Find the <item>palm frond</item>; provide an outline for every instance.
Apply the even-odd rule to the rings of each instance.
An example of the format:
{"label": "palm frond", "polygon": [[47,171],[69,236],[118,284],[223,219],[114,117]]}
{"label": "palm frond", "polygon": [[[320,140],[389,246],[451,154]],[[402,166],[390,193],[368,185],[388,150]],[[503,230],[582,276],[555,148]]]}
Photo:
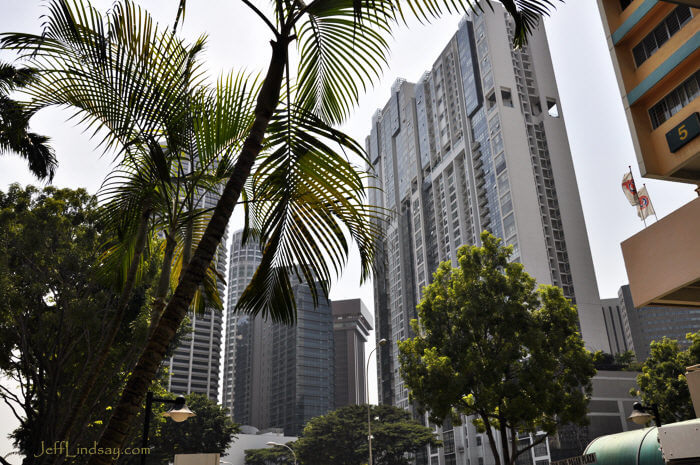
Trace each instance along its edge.
{"label": "palm frond", "polygon": [[345,120],[353,106],[357,103],[361,92],[365,90],[379,77],[388,57],[388,43],[386,38],[391,32],[394,12],[392,3],[385,0],[360,0],[365,12],[361,21],[357,21],[357,10],[354,0],[323,0],[314,2],[308,8],[303,22],[299,25],[298,36],[300,56],[296,102],[303,105],[328,124],[338,124]]}
{"label": "palm frond", "polygon": [[106,149],[127,146],[134,141],[164,133],[188,113],[185,107],[187,91],[201,79],[193,55],[203,48],[203,40],[198,41],[190,48],[168,31],[159,29],[148,13],[126,0],[115,4],[107,15],[102,15],[86,1],[54,0],[49,3],[43,33],[39,35],[23,34],[3,34],[0,43],[4,48],[18,51],[21,58],[37,70],[38,78],[27,89],[35,107],[40,108],[51,105],[68,106],[76,110],[75,118],[95,134],[102,129],[106,134],[102,142]]}
{"label": "palm frond", "polygon": [[295,321],[296,314],[292,288],[297,279],[305,282],[309,285],[315,305],[328,292],[332,279],[338,275],[347,259],[350,241],[354,241],[359,247],[363,280],[369,276],[374,255],[374,241],[379,233],[371,221],[380,213],[366,205],[361,171],[350,162],[344,151],[364,158],[364,150],[349,137],[331,127],[302,106],[279,110],[270,124],[267,145],[270,151],[256,168],[253,176],[252,195],[256,200],[249,208],[250,217],[244,236],[254,235],[259,237],[263,255],[261,263],[236,305],[239,310],[253,314],[261,314],[278,322],[291,323]]}

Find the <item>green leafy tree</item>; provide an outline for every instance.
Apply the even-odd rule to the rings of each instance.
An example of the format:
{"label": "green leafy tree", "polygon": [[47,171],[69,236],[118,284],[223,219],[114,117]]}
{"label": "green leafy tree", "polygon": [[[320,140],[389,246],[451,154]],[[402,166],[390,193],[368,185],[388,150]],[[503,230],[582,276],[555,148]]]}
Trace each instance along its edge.
{"label": "green leafy tree", "polygon": [[[148,457],[148,462],[153,464],[158,463],[165,465],[174,462],[174,454],[213,453],[225,454],[232,441],[240,431],[239,427],[231,419],[228,411],[203,394],[190,394],[185,397],[187,406],[197,415],[182,422],[175,422],[160,415],[172,405],[166,404],[154,403],[149,434],[149,445],[151,452]],[[142,432],[141,428],[135,428],[131,439],[130,447],[136,448],[141,447]],[[140,463],[140,456],[135,455],[130,457],[123,457],[122,462],[126,465],[135,465]],[[176,398],[158,386],[159,391],[154,391],[155,397],[168,398]],[[139,417],[141,424],[143,424],[142,411]]]}
{"label": "green leafy tree", "polygon": [[[270,448],[245,450],[245,461],[246,465],[294,465],[294,458],[290,451],[286,448],[281,446],[275,446]],[[288,445],[293,448],[294,442],[288,443]]]}
{"label": "green leafy tree", "polygon": [[[300,438],[291,445],[295,451],[301,463],[305,465],[360,465],[368,461],[367,419],[367,405],[350,405],[313,419],[308,422]],[[371,406],[370,416],[371,421],[373,457],[375,465],[406,465],[410,463],[405,454],[414,453],[429,445],[436,446],[440,444],[431,430],[412,419],[408,411],[387,405]]]}
{"label": "green leafy tree", "polygon": [[35,114],[19,102],[14,100],[9,97],[10,92],[21,88],[29,84],[35,77],[35,71],[29,68],[17,68],[7,63],[0,62],[0,154],[11,152],[17,154],[24,158],[28,161],[30,170],[37,178],[52,181],[57,164],[53,149],[49,146],[47,137],[31,132],[29,128],[29,119]]}
{"label": "green leafy tree", "polygon": [[677,340],[669,339],[664,337],[661,341],[653,341],[650,346],[650,355],[641,367],[642,373],[637,376],[637,383],[640,388],[639,392],[633,389],[630,394],[634,396],[640,396],[644,405],[657,404],[660,417],[662,423],[671,423],[695,418],[693,407],[685,375],[686,367],[700,363],[700,331],[695,333],[687,333],[686,338],[691,344],[684,351]]}
{"label": "green leafy tree", "polygon": [[[501,246],[501,240],[484,231],[481,235],[482,246],[462,246],[457,253],[458,267],[453,268],[448,261],[440,264],[418,307],[419,320],[411,323],[417,337],[399,343],[400,372],[413,400],[422,408],[429,410],[432,420],[438,423],[450,415],[458,423],[460,414],[476,416],[475,425],[487,435],[497,464],[514,464],[519,456],[554,433],[560,424],[585,424],[588,398],[591,392],[591,378],[595,373],[592,354],[585,349],[578,328],[577,312],[558,287],[540,286],[525,272],[522,264],[508,261],[513,248]],[[520,432],[538,434],[530,447],[519,449],[517,437]],[[504,456],[497,452],[499,439]]]}
{"label": "green leafy tree", "polygon": [[[99,265],[101,246],[106,239],[103,226],[100,222],[95,198],[83,190],[25,187],[13,184],[7,192],[0,192],[0,371],[9,381],[0,386],[0,398],[9,406],[19,424],[12,436],[19,452],[25,456],[25,463],[42,464],[52,462],[57,456],[34,456],[41,453],[42,444],[52,444],[65,421],[80,400],[76,389],[82,384],[85,366],[93,363],[96,356],[93,350],[109,330],[104,323],[111,318],[120,292],[107,284]],[[126,314],[103,367],[100,371],[96,391],[101,395],[92,397],[80,406],[86,414],[83,419],[86,426],[73,444],[88,443],[97,439],[108,416],[108,408],[114,404],[124,384],[124,378],[138,357],[138,349],[146,339],[146,304],[159,262],[159,255],[153,255],[145,262],[143,279],[128,302]]]}
{"label": "green leafy tree", "polygon": [[[240,142],[222,144],[234,150],[222,195],[165,305],[151,332],[147,345],[129,380],[99,446],[117,449],[123,443],[137,410],[197,292],[216,253],[233,210],[240,201],[249,209],[248,233],[258,235],[264,254],[259,268],[238,303],[241,310],[269,315],[277,321],[294,322],[295,314],[289,272],[303,277],[311,286],[315,301],[344,265],[352,239],[359,246],[363,278],[369,276],[376,233],[370,219],[378,213],[365,204],[362,172],[348,161],[345,152],[363,157],[362,147],[332,127],[346,118],[363,90],[379,77],[388,53],[387,39],[394,24],[405,21],[408,15],[427,20],[446,12],[482,8],[474,0],[412,0],[402,5],[391,0],[315,0],[308,3],[278,0],[269,17],[249,1],[242,2],[270,29],[272,50],[268,69],[255,96],[252,117]],[[172,127],[183,127],[185,141],[194,138],[189,121],[195,119],[189,110],[179,111],[190,99],[174,90],[183,81],[164,71],[174,67],[188,68],[193,61],[170,54],[172,43],[180,43],[175,34],[156,27],[150,17],[127,0],[116,4],[107,20],[86,3],[56,0],[50,2],[43,35],[11,34],[3,37],[2,46],[22,51],[25,59],[44,69],[43,82],[34,95],[41,105],[70,105],[93,127],[107,130],[106,146],[129,147],[135,142],[160,166],[159,136],[169,134]],[[524,43],[526,34],[553,5],[549,0],[503,0],[503,4],[516,22],[516,43]],[[179,139],[166,137],[167,153],[180,154]],[[290,60],[290,45],[298,42],[298,60]],[[143,218],[150,215],[147,201],[136,209]],[[297,78],[292,82],[290,62],[299,62]],[[92,463],[109,463],[109,457],[95,456]],[[184,12],[185,2],[181,0],[177,18]],[[315,282],[326,283],[318,290]]]}

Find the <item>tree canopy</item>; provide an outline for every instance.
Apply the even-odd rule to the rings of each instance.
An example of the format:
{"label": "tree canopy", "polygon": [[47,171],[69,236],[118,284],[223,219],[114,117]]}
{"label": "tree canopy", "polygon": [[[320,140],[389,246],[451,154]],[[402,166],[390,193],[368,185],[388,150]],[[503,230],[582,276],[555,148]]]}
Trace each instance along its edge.
{"label": "tree canopy", "polygon": [[[458,424],[462,415],[475,415],[474,423],[482,431],[487,433],[497,464],[513,464],[519,455],[555,432],[559,424],[585,424],[587,404],[591,391],[591,378],[595,373],[592,354],[586,350],[579,332],[576,308],[563,295],[560,288],[552,286],[537,286],[535,280],[525,272],[522,264],[508,261],[513,248],[501,246],[501,240],[484,231],[481,235],[482,246],[462,246],[457,253],[458,266],[453,268],[449,261],[440,264],[418,307],[419,320],[412,320],[412,328],[418,336],[399,343],[400,372],[412,399],[429,412],[432,420],[439,424],[449,415]],[[540,434],[528,448],[517,448],[518,435],[522,432]],[[504,456],[500,458],[496,441],[500,441]]]}
{"label": "tree canopy", "polygon": [[[312,419],[307,424],[298,440],[288,444],[295,452],[300,463],[304,465],[366,465],[368,458],[367,420],[367,405],[350,405]],[[412,419],[408,411],[391,406],[390,405],[370,406],[371,427],[373,438],[372,444],[374,464],[379,465],[406,465],[410,463],[405,454],[415,453],[428,445],[437,446],[441,445],[433,432]],[[293,464],[293,459],[287,449],[279,447],[246,451],[246,465],[268,465],[272,463],[279,465]]]}
{"label": "tree canopy", "polygon": [[[294,465],[294,458],[291,452],[286,448],[282,446],[274,446],[269,448],[259,449],[250,449],[245,451],[245,461],[246,465]],[[289,446],[291,447],[294,443],[290,441]]]}
{"label": "tree canopy", "polygon": [[[172,405],[154,402],[149,435],[149,445],[151,452],[148,457],[148,463],[166,465],[174,462],[174,454],[213,453],[219,453],[223,456],[233,440],[240,431],[239,426],[233,422],[228,412],[215,401],[202,394],[193,393],[185,396],[186,404],[196,415],[183,422],[176,422],[162,417],[162,413]],[[141,447],[141,429],[136,427],[130,447],[136,448]],[[174,398],[174,394],[168,393],[163,387],[157,386],[153,390],[157,397]],[[140,456],[135,455],[121,459],[127,464],[140,464]],[[142,425],[143,419],[141,415],[139,419]]]}
{"label": "tree canopy", "polygon": [[650,346],[650,355],[643,364],[641,369],[642,373],[637,376],[637,383],[640,388],[640,393],[633,389],[630,393],[634,396],[640,395],[644,405],[657,405],[662,423],[671,423],[695,418],[693,407],[685,375],[686,367],[700,363],[700,331],[693,333],[687,333],[686,338],[691,344],[683,351],[678,341],[664,337],[661,341],[653,341]]}
{"label": "tree canopy", "polygon": [[[13,434],[16,447],[32,464],[46,463],[56,457],[33,457],[41,448],[41,441],[50,442],[56,438],[79,401],[78,391],[84,382],[85,369],[95,364],[97,348],[106,334],[119,292],[108,284],[109,280],[99,265],[101,246],[108,238],[99,219],[95,198],[83,190],[25,187],[14,184],[5,192],[0,192],[0,371],[11,381],[0,388],[0,398],[10,406],[20,426]],[[98,371],[96,390],[100,395],[90,397],[80,409],[80,421],[85,425],[73,444],[86,443],[97,438],[108,411],[124,384],[124,377],[138,356],[138,349],[145,340],[147,323],[143,314],[160,258],[155,254],[146,260],[142,280],[129,300],[125,317],[119,326],[115,343],[110,347],[105,363]],[[11,387],[19,386],[19,393]]]}

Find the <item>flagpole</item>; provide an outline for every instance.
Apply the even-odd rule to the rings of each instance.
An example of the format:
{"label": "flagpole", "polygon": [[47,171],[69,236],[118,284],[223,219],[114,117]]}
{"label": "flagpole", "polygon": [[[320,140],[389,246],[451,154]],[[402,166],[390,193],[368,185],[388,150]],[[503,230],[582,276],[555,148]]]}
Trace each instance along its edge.
{"label": "flagpole", "polygon": [[645,229],[647,226],[640,202],[639,200],[638,191],[636,187],[636,183],[634,180],[633,174],[631,169],[631,165],[628,165],[629,170],[631,179],[635,188],[634,197],[637,203],[637,205],[639,209],[639,216],[642,218]]}
{"label": "flagpole", "polygon": [[[650,206],[652,206],[652,210],[653,210],[656,221],[658,222],[658,218],[654,208],[653,207],[653,203],[652,203],[650,195],[648,195],[648,199],[649,201]],[[644,183],[643,182],[643,187],[646,188],[646,184]],[[647,189],[647,195],[648,193],[648,191]]]}

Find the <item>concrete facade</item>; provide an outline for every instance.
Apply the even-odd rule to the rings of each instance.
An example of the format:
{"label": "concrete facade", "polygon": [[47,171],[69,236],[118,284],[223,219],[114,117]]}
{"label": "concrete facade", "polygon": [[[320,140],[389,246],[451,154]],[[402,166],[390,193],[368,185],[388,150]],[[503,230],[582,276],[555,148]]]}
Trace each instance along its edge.
{"label": "concrete facade", "polygon": [[334,343],[335,347],[334,380],[335,391],[334,404],[335,409],[348,405],[363,404],[367,402],[366,387],[365,344],[372,328],[372,316],[360,299],[332,301]]}
{"label": "concrete facade", "polygon": [[[374,274],[376,338],[393,342],[378,350],[379,401],[409,409],[408,392],[398,374],[398,352],[396,342],[412,336],[409,324],[424,287],[441,261],[456,261],[457,248],[465,244],[480,244],[479,232],[487,229],[513,247],[512,260],[521,262],[538,283],[562,286],[565,295],[577,304],[583,337],[589,349],[610,351],[574,171],[544,28],[537,30],[521,50],[512,50],[513,24],[503,8],[495,4],[495,11],[465,18],[433,66],[416,84],[397,79],[388,104],[374,115],[366,145],[377,180],[370,190],[370,202],[392,211],[389,223],[385,225]],[[468,450],[463,428],[454,428],[454,443],[448,433],[443,451],[429,451],[430,464],[476,463],[488,459]],[[532,463],[546,459],[546,455],[531,457]]]}
{"label": "concrete facade", "polygon": [[681,137],[684,131],[678,125],[700,110],[700,90],[697,83],[700,78],[697,64],[700,60],[700,22],[698,5],[687,1],[670,2],[655,0],[597,0],[620,90],[642,176],[683,182],[696,183],[700,180],[700,138],[689,135],[685,145],[673,152],[666,135],[672,132]]}

